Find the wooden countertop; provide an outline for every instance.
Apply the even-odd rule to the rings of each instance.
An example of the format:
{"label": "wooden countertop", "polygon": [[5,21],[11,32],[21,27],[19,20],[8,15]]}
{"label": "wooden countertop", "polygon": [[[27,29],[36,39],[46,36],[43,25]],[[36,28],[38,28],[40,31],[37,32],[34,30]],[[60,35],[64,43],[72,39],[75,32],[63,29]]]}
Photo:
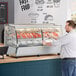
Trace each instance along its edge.
{"label": "wooden countertop", "polygon": [[[37,57],[37,56],[24,57],[15,58],[13,57],[9,57],[5,55],[4,58],[4,59],[0,59],[0,64],[3,63],[10,63],[17,62],[30,61],[43,60],[50,59],[54,59],[61,58],[57,55],[46,55]],[[1,55],[0,57],[1,58]]]}
{"label": "wooden countertop", "polygon": [[[1,59],[2,57],[0,54],[0,64],[3,63],[11,63],[16,62],[29,61],[33,61],[40,60],[53,59],[60,58],[59,55],[52,54],[50,55],[44,55],[37,57],[39,56],[34,56],[22,57],[17,58],[11,57],[7,57],[9,56],[4,55],[4,59]],[[4,47],[4,44],[0,43],[0,47]]]}

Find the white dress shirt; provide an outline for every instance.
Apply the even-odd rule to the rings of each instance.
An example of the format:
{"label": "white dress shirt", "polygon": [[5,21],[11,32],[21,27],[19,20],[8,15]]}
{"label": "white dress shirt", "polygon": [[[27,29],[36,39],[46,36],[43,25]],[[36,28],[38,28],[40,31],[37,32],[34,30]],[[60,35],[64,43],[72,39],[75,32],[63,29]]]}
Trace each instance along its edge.
{"label": "white dress shirt", "polygon": [[56,46],[60,45],[61,46],[60,57],[63,58],[74,58],[75,57],[76,59],[76,31],[74,30],[72,30],[72,31],[62,37],[55,41],[54,41],[53,45]]}

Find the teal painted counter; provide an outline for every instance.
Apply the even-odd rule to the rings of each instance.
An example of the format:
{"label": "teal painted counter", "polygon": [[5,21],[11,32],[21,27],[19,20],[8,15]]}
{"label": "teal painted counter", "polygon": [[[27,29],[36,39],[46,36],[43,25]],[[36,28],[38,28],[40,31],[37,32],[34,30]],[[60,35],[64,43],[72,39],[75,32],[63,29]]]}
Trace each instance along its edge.
{"label": "teal painted counter", "polygon": [[30,61],[16,62],[10,63],[6,63],[0,64],[0,76],[61,76],[61,66],[60,68],[61,64],[61,60],[59,59],[46,59],[44,60]]}

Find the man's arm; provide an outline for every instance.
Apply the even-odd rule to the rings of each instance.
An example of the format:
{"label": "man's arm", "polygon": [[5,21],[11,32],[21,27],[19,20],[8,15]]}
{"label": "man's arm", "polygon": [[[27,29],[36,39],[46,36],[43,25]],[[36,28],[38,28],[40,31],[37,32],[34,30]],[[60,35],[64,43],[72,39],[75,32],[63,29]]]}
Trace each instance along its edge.
{"label": "man's arm", "polygon": [[64,36],[58,39],[53,38],[55,39],[54,42],[47,42],[43,41],[43,45],[52,46],[52,45],[55,46],[59,46],[60,44],[60,46],[68,44],[71,40],[71,37],[68,35],[64,35]]}

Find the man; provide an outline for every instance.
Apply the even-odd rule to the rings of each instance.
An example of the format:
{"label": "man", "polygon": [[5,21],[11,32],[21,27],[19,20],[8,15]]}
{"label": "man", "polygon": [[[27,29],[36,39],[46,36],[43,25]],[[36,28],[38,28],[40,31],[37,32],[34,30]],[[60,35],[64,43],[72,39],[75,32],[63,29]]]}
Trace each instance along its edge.
{"label": "man", "polygon": [[54,46],[61,45],[61,49],[60,56],[62,59],[62,67],[61,65],[62,69],[62,76],[76,76],[76,32],[75,31],[76,25],[72,20],[68,20],[67,22],[66,20],[66,24],[65,29],[67,33],[67,34],[57,40],[53,43],[45,43],[43,40],[43,44],[46,45],[53,45]]}

